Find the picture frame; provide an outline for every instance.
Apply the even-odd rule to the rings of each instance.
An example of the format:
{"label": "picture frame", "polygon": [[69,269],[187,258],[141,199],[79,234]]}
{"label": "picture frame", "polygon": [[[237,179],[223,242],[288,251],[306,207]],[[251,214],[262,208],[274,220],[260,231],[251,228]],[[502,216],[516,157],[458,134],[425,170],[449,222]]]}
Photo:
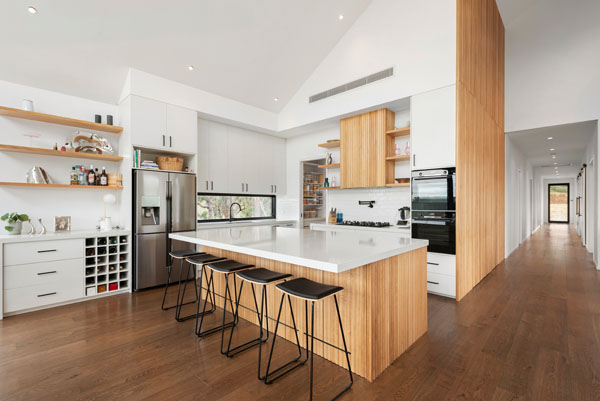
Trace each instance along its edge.
{"label": "picture frame", "polygon": [[54,232],[70,232],[71,230],[71,216],[55,216],[54,219]]}

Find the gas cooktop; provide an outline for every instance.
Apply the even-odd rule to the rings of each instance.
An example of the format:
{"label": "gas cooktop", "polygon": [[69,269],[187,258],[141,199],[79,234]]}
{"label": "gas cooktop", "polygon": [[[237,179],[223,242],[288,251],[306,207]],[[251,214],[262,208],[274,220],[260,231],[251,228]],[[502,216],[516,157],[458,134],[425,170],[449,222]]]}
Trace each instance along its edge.
{"label": "gas cooktop", "polygon": [[349,220],[341,223],[341,225],[359,226],[366,227],[386,227],[390,226],[390,222],[383,222],[363,221],[353,221]]}

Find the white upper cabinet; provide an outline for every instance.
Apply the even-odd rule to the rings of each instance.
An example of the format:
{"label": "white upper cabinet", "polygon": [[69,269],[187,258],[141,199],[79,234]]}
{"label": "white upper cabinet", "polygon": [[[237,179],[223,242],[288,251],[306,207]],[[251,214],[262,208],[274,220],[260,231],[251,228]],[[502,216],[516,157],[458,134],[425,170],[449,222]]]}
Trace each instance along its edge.
{"label": "white upper cabinet", "polygon": [[195,153],[197,145],[197,126],[198,120],[197,113],[192,110],[167,104],[166,107],[166,134],[168,138],[168,144],[166,140],[166,147],[175,152],[186,153]]}
{"label": "white upper cabinet", "polygon": [[449,167],[454,167],[456,163],[456,86],[454,85],[412,96],[410,109],[411,113],[411,149],[412,157],[411,161],[413,170]]}
{"label": "white upper cabinet", "polygon": [[166,104],[153,100],[136,96],[131,96],[131,137],[132,145],[157,149],[161,149],[165,147],[167,138],[166,129]]}
{"label": "white upper cabinet", "polygon": [[131,135],[132,145],[154,149],[165,150],[181,153],[194,154],[197,147],[197,113],[192,110],[137,96],[131,96]]}
{"label": "white upper cabinet", "polygon": [[198,191],[203,192],[211,192],[259,195],[281,194],[285,193],[285,140],[235,127],[209,121],[199,120],[198,146]]}

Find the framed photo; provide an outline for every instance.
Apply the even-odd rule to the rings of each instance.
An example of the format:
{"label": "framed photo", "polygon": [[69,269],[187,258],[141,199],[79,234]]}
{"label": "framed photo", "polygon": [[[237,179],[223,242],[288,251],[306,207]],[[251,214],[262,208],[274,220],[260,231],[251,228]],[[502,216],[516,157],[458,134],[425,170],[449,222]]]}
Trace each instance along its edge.
{"label": "framed photo", "polygon": [[69,216],[55,216],[54,221],[54,231],[57,232],[69,232],[71,229],[71,217]]}

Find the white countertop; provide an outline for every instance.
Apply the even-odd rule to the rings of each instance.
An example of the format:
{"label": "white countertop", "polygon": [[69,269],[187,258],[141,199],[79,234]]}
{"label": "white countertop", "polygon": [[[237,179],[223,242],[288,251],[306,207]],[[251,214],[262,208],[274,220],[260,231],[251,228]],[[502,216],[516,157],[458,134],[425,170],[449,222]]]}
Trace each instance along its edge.
{"label": "white countertop", "polygon": [[293,220],[285,220],[267,219],[262,220],[235,220],[230,223],[229,221],[213,222],[197,223],[197,230],[201,230],[219,228],[235,227],[252,226],[270,226],[284,224],[288,224],[297,225],[299,221]]}
{"label": "white countertop", "polygon": [[321,230],[338,231],[342,230],[363,231],[370,231],[382,233],[402,235],[407,235],[410,237],[411,233],[410,226],[411,225],[401,226],[394,225],[386,227],[374,227],[356,226],[337,224],[326,224],[314,223],[310,225],[310,229],[317,230]]}
{"label": "white countertop", "polygon": [[[51,240],[70,239],[104,236],[126,235],[130,234],[130,231],[122,229],[117,230],[103,231],[93,229],[91,230],[75,230],[67,232],[49,232],[46,234],[36,234],[32,236],[27,234],[11,235],[5,235],[7,234],[0,235],[0,243],[12,243],[16,242],[39,241]],[[28,231],[28,226],[24,229]]]}
{"label": "white countertop", "polygon": [[342,231],[321,231],[298,228],[265,226],[247,226],[175,233],[168,235],[173,239],[279,261],[331,272],[338,273],[427,246],[429,241],[382,234],[376,232]]}

